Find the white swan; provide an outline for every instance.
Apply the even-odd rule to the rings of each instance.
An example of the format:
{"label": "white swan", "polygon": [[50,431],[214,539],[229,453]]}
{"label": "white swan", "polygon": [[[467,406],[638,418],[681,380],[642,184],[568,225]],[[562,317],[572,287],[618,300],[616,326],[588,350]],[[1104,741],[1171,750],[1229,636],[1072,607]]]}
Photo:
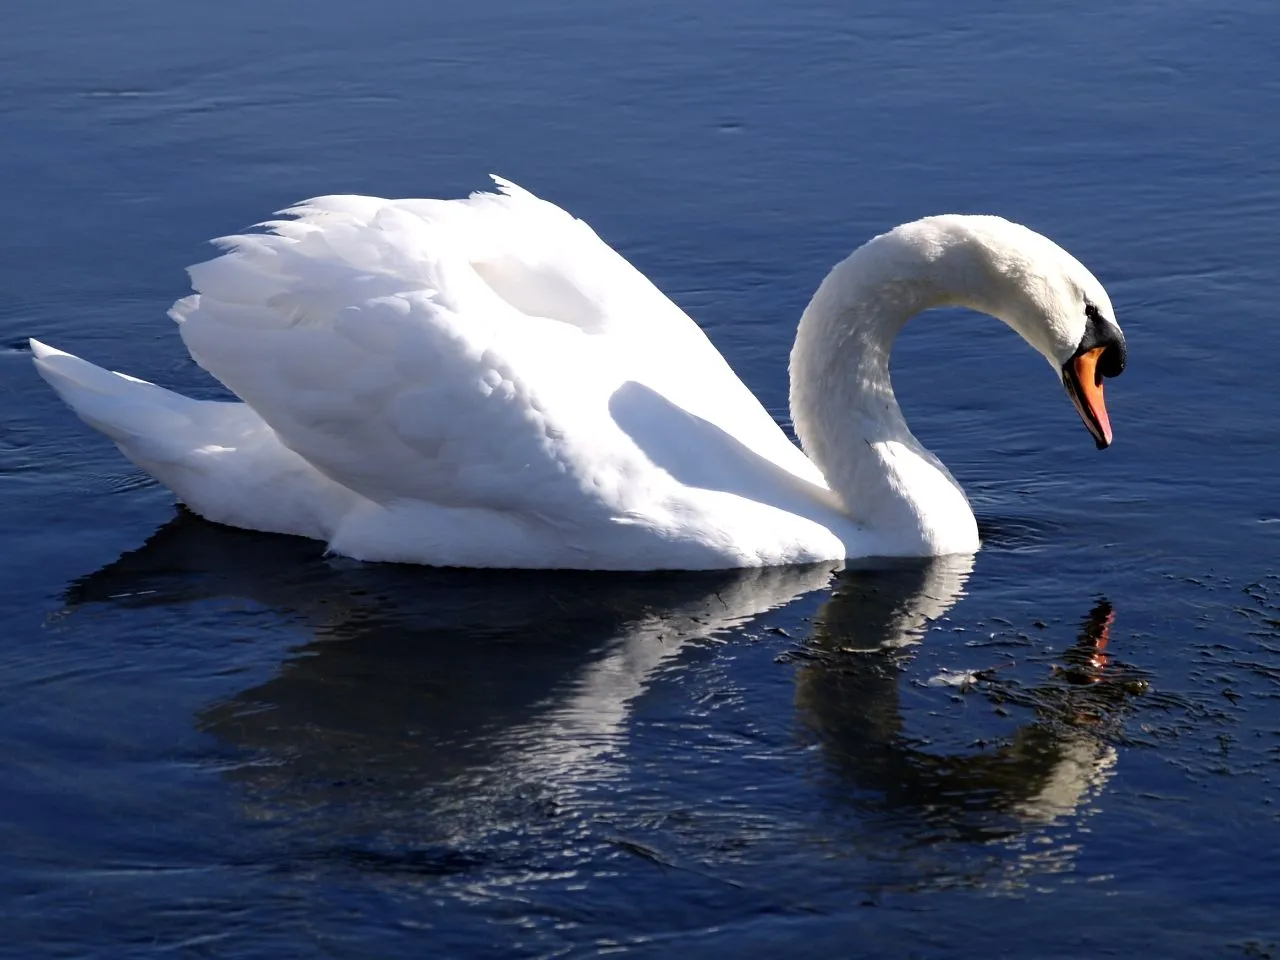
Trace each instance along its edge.
{"label": "white swan", "polygon": [[1051,362],[1101,448],[1111,440],[1101,380],[1124,369],[1125,343],[1102,285],[1077,261],[1047,238],[995,216],[941,216],[906,224],[867,243],[830,271],[801,318],[790,362],[792,413],[804,452],[793,445],[691,319],[578,219],[499,178],[500,192],[451,201],[325,196],[290,209],[265,232],[217,240],[228,253],[189,269],[196,292],[170,311],[193,358],[244,402],[195,401],[32,341],[37,369],[75,411],[196,512],[216,522],[325,540],[330,551],[362,559],[459,566],[606,569],[732,568],[866,557],[969,553],[979,547],[975,518],[956,480],[908,430],[890,386],[889,355],[894,338],[911,315],[942,304],[967,306],[1002,319]]}

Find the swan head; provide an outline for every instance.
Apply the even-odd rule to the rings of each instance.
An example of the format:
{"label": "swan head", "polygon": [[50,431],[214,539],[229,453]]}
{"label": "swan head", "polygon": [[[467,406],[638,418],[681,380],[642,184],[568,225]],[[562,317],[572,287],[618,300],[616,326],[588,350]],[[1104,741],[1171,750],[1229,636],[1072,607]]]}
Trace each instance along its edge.
{"label": "swan head", "polygon": [[1111,445],[1112,431],[1104,402],[1103,379],[1120,375],[1127,362],[1126,342],[1105,289],[1087,268],[1053,241],[1024,226],[993,216],[951,216],[933,217],[906,226],[914,246],[934,265],[946,301],[975,308],[1001,319],[1051,363],[1099,450]]}

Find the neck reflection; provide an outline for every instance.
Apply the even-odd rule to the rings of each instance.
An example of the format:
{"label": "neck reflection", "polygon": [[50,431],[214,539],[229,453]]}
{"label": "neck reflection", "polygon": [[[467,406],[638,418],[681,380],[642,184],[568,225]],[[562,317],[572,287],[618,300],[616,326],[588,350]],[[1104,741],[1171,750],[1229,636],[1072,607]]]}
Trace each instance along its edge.
{"label": "neck reflection", "polygon": [[[925,566],[906,566],[869,575],[843,575],[817,619],[797,676],[796,716],[822,751],[831,777],[827,792],[863,810],[890,812],[915,840],[983,842],[1005,838],[1073,814],[1102,790],[1116,763],[1115,741],[1128,701],[1145,688],[1145,681],[1131,669],[1111,663],[1107,648],[1115,613],[1109,602],[1099,600],[1083,621],[1074,644],[1060,655],[1061,664],[1045,663],[1042,656],[991,658],[986,668],[944,673],[913,685],[941,687],[925,695],[902,682],[915,656],[909,644],[922,638],[928,622],[945,612],[960,594],[970,566],[945,559]],[[966,742],[960,750],[945,736],[911,728],[907,693],[923,708],[951,700],[964,703]],[[1015,713],[1029,718],[1009,729]],[[1030,666],[1034,683],[1022,677]]]}

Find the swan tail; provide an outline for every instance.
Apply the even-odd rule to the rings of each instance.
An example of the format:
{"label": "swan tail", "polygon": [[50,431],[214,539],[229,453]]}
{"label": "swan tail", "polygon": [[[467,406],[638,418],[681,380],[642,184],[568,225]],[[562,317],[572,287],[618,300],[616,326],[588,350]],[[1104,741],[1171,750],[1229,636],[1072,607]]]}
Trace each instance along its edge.
{"label": "swan tail", "polygon": [[173,492],[180,501],[207,519],[249,529],[327,539],[338,522],[351,508],[355,498],[281,443],[275,432],[244,403],[193,399],[122,373],[112,372],[32,339],[30,343],[37,371],[84,422],[108,436],[129,459]]}
{"label": "swan tail", "polygon": [[108,436],[134,461],[167,461],[183,455],[189,443],[174,443],[174,437],[188,435],[195,409],[201,403],[137,378],[107,370],[33,339],[30,343],[36,369],[62,399],[84,422]]}

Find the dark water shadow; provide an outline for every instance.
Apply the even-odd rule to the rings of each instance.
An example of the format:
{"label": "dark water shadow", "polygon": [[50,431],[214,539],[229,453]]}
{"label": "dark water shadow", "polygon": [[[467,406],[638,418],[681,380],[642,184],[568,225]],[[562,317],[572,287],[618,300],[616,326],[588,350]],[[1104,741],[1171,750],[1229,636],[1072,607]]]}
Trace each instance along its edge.
{"label": "dark water shadow", "polygon": [[[350,849],[352,864],[390,855],[412,873],[454,872],[489,862],[491,831],[539,822],[628,772],[627,738],[633,701],[661,676],[688,643],[722,634],[832,582],[830,568],[817,567],[693,574],[603,574],[434,570],[322,560],[311,543],[221,528],[183,514],[140,548],[70,587],[68,602],[176,607],[217,597],[245,597],[276,616],[263,618],[264,632],[289,623],[309,636],[271,677],[200,711],[197,726],[248,757],[225,773],[241,785],[254,816],[304,822],[308,842]],[[866,815],[894,817],[896,834],[916,843],[946,840],[985,842],[1067,816],[1103,785],[1117,757],[1098,719],[1121,713],[1133,689],[1109,676],[1105,652],[1113,611],[1103,603],[1092,609],[1067,660],[1069,669],[1041,688],[1023,688],[997,675],[973,679],[978,696],[1034,714],[1002,743],[958,755],[940,754],[905,733],[902,671],[927,627],[961,598],[974,560],[964,557],[843,570],[800,647],[795,698],[797,716],[816,739],[840,796]],[[371,836],[404,838],[395,855],[350,840]]]}
{"label": "dark water shadow", "polygon": [[238,746],[277,755],[272,764],[254,764],[236,775],[303,793],[364,778],[407,787],[438,784],[471,771],[499,770],[511,755],[545,751],[551,767],[557,751],[572,757],[575,736],[590,746],[620,735],[628,702],[645,687],[652,672],[691,640],[714,636],[829,583],[833,565],[722,572],[625,574],[563,571],[476,571],[360,563],[319,557],[315,542],[257,534],[211,524],[183,512],[139,548],[68,588],[68,606],[100,601],[137,607],[178,606],[216,598],[244,598],[274,614],[261,629],[277,632],[289,624],[309,635],[270,679],[209,707],[196,719],[200,728]]}

